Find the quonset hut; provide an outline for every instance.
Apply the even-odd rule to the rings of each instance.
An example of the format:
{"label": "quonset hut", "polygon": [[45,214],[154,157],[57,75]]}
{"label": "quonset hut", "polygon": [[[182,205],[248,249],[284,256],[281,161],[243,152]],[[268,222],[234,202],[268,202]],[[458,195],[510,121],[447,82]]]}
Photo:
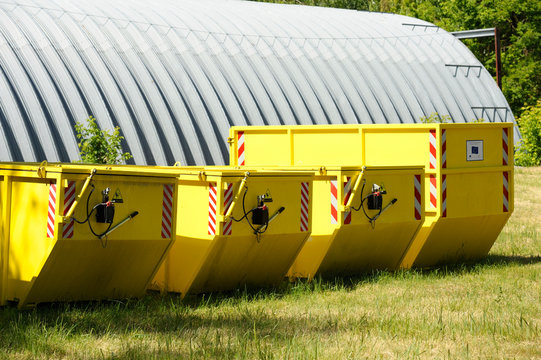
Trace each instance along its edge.
{"label": "quonset hut", "polygon": [[492,77],[467,48],[452,35],[427,22],[399,15],[302,6],[268,4],[242,1],[158,0],[149,1],[99,0],[1,0],[0,8],[0,161],[71,161],[79,158],[74,124],[93,114],[102,128],[120,127],[125,140],[122,147],[133,155],[132,163],[170,165],[177,161],[188,165],[223,164],[228,162],[227,137],[229,126],[236,125],[414,123],[433,112],[451,116],[453,122],[467,122],[481,117],[490,122],[514,121],[508,104]]}

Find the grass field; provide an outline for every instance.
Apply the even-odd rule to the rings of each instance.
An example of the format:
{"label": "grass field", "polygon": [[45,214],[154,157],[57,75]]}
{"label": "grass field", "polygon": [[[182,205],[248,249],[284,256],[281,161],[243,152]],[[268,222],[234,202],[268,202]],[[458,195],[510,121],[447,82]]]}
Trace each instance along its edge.
{"label": "grass field", "polygon": [[177,297],[151,294],[140,300],[133,300],[92,303],[41,305],[34,309],[22,311],[9,307],[0,309],[0,358],[146,359],[150,358],[201,359],[206,358],[229,359],[391,359],[465,359],[492,358],[541,359],[541,168],[516,168],[515,211],[487,258],[477,263],[424,271],[415,270],[392,273],[377,273],[354,279],[317,280],[311,283],[284,283],[280,288],[258,292],[240,291],[219,295],[190,297],[181,302]]}

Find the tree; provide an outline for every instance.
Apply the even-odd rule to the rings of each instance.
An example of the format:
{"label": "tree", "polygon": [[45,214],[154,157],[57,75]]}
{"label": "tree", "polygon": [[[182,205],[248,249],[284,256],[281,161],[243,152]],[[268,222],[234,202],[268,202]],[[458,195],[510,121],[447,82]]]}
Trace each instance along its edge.
{"label": "tree", "polygon": [[80,149],[81,162],[85,163],[106,164],[118,164],[131,158],[131,154],[127,153],[122,153],[121,141],[125,138],[120,135],[120,127],[115,127],[111,135],[108,130],[101,130],[98,125],[95,118],[91,115],[86,121],[88,126],[78,121],[75,126],[77,137],[80,141],[78,145]]}
{"label": "tree", "polygon": [[515,163],[520,166],[534,166],[541,165],[541,98],[535,106],[531,106],[524,109],[522,115],[517,121],[522,134],[522,138],[517,148],[515,155]]}

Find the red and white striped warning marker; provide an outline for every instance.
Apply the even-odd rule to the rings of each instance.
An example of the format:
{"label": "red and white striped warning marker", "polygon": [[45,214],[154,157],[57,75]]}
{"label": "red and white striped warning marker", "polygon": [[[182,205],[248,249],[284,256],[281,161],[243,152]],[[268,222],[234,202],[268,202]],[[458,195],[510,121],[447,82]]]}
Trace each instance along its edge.
{"label": "red and white striped warning marker", "polygon": [[507,166],[508,164],[508,128],[503,128],[502,135],[502,165]]}
{"label": "red and white striped warning marker", "polygon": [[422,202],[421,193],[421,175],[415,175],[414,178],[414,186],[415,206],[414,213],[416,221],[421,219],[421,200]]}
{"label": "red and white striped warning marker", "polygon": [[172,213],[173,191],[173,185],[169,184],[165,184],[163,187],[162,218],[161,235],[162,238],[170,238],[171,236]]}
{"label": "red and white striped warning marker", "polygon": [[[351,195],[352,190],[351,185],[351,177],[347,177],[347,181],[345,182],[344,183],[344,199],[343,201],[344,205],[348,203],[347,202]],[[352,216],[351,211],[348,211],[344,213],[344,224],[350,224],[351,222],[351,218]]]}
{"label": "red and white striped warning marker", "polygon": [[505,171],[504,173],[503,171],[503,212],[508,212],[509,210],[509,190],[508,192],[509,186],[509,172]]}
{"label": "red and white striped warning marker", "polygon": [[430,176],[430,204],[432,208],[436,208],[437,206],[437,180],[436,175],[432,174]]}
{"label": "red and white striped warning marker", "polygon": [[301,182],[301,208],[300,227],[300,231],[303,232],[308,231],[309,217],[309,183],[307,182]]}
{"label": "red and white striped warning marker", "polygon": [[446,129],[442,129],[441,142],[442,140],[442,168],[446,168],[447,167],[446,158]]}
{"label": "red and white striped warning marker", "polygon": [[216,225],[217,203],[217,192],[216,183],[209,183],[209,204],[208,227],[208,235],[216,235]]}
{"label": "red and white striped warning marker", "polygon": [[[227,187],[225,191],[224,192],[224,215],[226,214],[233,201],[233,184],[231,183],[226,183]],[[225,222],[223,228],[223,235],[232,235],[232,220],[228,220],[230,221]]]}
{"label": "red and white striped warning marker", "polygon": [[[75,197],[76,183],[75,181],[68,181],[68,185],[65,189],[64,196],[64,210],[63,215],[65,216],[75,201]],[[64,224],[63,231],[63,235],[62,233],[63,238],[72,238],[74,233],[74,221],[70,220]]]}
{"label": "red and white striped warning marker", "polygon": [[447,175],[443,174],[442,177],[442,217],[447,217],[446,196],[447,194],[446,185],[447,187],[446,180]]}
{"label": "red and white striped warning marker", "polygon": [[56,184],[51,183],[50,185],[49,192],[48,213],[47,228],[47,237],[49,238],[53,238],[54,236],[55,224],[55,219],[56,197]]}
{"label": "red and white striped warning marker", "polygon": [[429,131],[429,147],[430,165],[430,169],[435,169],[436,167],[436,155],[437,157],[436,148],[436,131],[437,130],[433,129]]}
{"label": "red and white striped warning marker", "polygon": [[337,180],[332,180],[330,181],[331,195],[331,224],[337,224],[338,222],[338,210],[337,189]]}
{"label": "red and white striped warning marker", "polygon": [[240,166],[244,166],[245,164],[245,147],[244,132],[239,130],[238,134],[237,149],[238,165]]}

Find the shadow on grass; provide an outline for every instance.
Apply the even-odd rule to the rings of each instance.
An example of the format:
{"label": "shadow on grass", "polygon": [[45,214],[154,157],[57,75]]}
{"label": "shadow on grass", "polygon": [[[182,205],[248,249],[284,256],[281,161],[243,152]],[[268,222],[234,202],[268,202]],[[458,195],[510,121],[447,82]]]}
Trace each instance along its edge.
{"label": "shadow on grass", "polygon": [[513,256],[503,255],[489,255],[480,261],[480,263],[484,263],[496,265],[505,265],[510,264],[527,265],[532,264],[541,263],[541,256],[521,256],[517,255]]}
{"label": "shadow on grass", "polygon": [[[190,338],[203,328],[208,335],[221,329],[241,337],[258,329],[258,336],[270,336],[286,343],[300,329],[321,334],[326,334],[336,330],[337,322],[317,321],[295,316],[275,316],[267,301],[290,296],[294,302],[296,296],[316,294],[326,291],[351,291],[364,284],[391,280],[427,278],[445,278],[497,268],[517,265],[522,266],[541,263],[541,256],[516,256],[490,255],[478,261],[436,267],[429,269],[415,269],[392,272],[386,271],[376,271],[352,277],[319,277],[309,282],[303,279],[294,282],[284,281],[274,288],[256,289],[244,288],[228,292],[191,295],[182,300],[175,294],[148,293],[143,299],[111,301],[40,304],[35,309],[19,310],[12,305],[0,309],[0,349],[15,351],[31,348],[57,354],[62,352],[55,343],[59,339],[90,335],[94,337],[139,334],[160,334],[164,336],[186,336]],[[346,325],[364,330],[368,325],[362,322]],[[261,301],[253,306],[255,301]]]}

